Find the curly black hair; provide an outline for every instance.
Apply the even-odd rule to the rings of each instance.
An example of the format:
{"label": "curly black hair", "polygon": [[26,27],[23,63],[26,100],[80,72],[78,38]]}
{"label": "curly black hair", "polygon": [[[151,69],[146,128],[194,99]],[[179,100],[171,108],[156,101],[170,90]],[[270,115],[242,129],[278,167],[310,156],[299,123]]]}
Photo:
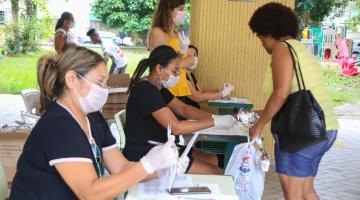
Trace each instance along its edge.
{"label": "curly black hair", "polygon": [[255,33],[260,36],[270,36],[277,40],[285,36],[291,36],[296,39],[299,31],[299,23],[297,18],[295,14],[292,9],[283,5],[279,3],[268,3],[257,9],[254,13],[249,22],[250,29]]}

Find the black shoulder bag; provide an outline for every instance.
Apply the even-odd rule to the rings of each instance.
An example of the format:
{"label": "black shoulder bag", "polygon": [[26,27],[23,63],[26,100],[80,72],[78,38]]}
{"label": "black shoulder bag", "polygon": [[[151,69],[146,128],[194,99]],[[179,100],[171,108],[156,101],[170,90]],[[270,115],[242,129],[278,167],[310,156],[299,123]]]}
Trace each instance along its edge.
{"label": "black shoulder bag", "polygon": [[[296,53],[292,46],[289,43],[283,42],[288,46],[292,60],[299,90],[289,95],[287,99],[282,107],[272,120],[271,127],[272,134],[276,134],[277,136],[280,147],[280,151],[285,152],[292,153],[318,143],[327,139],[326,134],[326,129],[324,112],[312,94],[310,90],[306,90],[298,58]],[[293,53],[297,57],[298,70],[296,66],[296,62]],[[299,74],[301,79],[301,84],[299,78]]]}

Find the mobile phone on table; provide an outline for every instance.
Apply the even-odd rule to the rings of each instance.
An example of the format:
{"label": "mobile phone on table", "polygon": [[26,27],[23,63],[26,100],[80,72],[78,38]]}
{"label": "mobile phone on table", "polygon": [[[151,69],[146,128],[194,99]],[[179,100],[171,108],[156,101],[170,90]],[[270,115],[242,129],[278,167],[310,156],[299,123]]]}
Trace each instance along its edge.
{"label": "mobile phone on table", "polygon": [[171,188],[168,192],[173,195],[178,195],[195,194],[210,194],[211,192],[211,190],[207,187],[173,187],[175,188]]}

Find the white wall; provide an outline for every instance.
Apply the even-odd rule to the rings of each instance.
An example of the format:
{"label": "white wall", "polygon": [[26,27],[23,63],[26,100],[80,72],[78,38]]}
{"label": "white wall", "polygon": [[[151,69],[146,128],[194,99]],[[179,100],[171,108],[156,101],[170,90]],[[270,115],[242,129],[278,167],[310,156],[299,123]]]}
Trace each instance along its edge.
{"label": "white wall", "polygon": [[75,21],[75,27],[72,31],[75,35],[84,37],[85,35],[86,37],[86,32],[89,28],[90,26],[90,22],[91,4],[94,0],[48,0],[48,10],[50,14],[50,15],[54,17],[54,18],[56,22],[59,17],[60,19],[61,14],[66,11],[71,13],[74,15]]}

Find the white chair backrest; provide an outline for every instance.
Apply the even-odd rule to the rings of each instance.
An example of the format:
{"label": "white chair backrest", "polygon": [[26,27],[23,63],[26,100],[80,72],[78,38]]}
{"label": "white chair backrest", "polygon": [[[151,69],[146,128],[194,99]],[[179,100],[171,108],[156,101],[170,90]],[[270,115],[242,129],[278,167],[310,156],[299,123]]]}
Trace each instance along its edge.
{"label": "white chair backrest", "polygon": [[8,185],[7,183],[7,179],[5,175],[4,169],[0,161],[0,199],[2,200],[7,198],[7,194],[8,190],[7,185]]}
{"label": "white chair backrest", "polygon": [[38,107],[40,104],[40,91],[35,89],[24,89],[26,90],[22,90],[21,95],[23,99],[27,112],[31,114],[36,114],[36,109],[34,112],[34,109]]}
{"label": "white chair backrest", "polygon": [[121,111],[115,114],[114,116],[116,124],[117,127],[119,132],[120,138],[120,150],[122,151],[124,148],[126,143],[126,139],[124,129],[125,131],[126,114],[126,110],[121,110]]}

